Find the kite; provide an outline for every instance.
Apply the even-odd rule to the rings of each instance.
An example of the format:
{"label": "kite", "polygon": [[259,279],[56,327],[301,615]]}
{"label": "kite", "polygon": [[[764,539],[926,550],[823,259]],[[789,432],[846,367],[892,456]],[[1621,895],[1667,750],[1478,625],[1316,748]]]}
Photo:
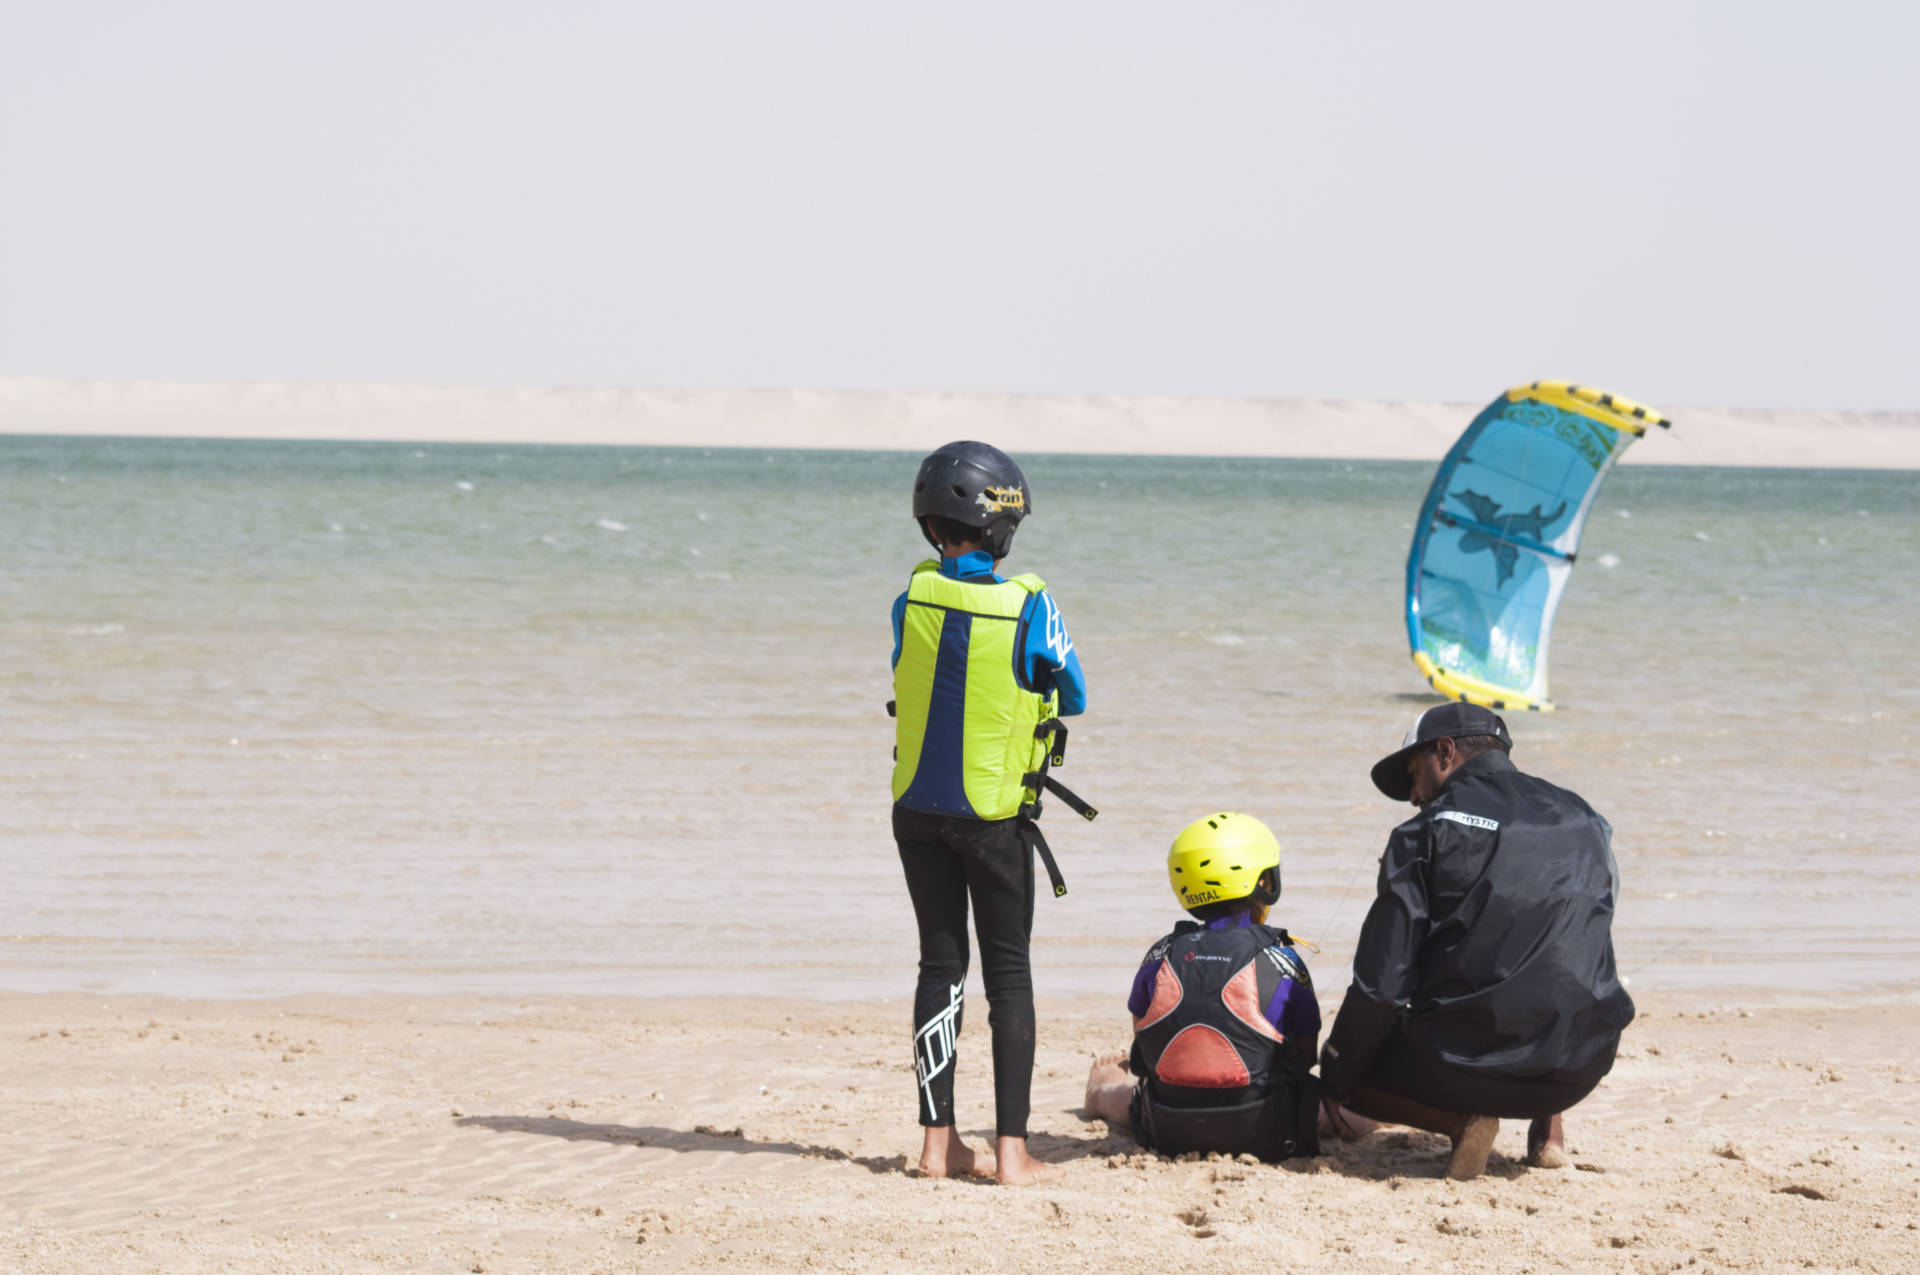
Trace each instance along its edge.
{"label": "kite", "polygon": [[1508,391],[1477,415],[1442,461],[1416,523],[1406,574],[1406,620],[1414,664],[1432,687],[1449,697],[1497,709],[1551,710],[1547,686],[1548,639],[1557,607],[1571,573],[1586,517],[1608,471],[1630,444],[1651,426],[1670,427],[1670,421],[1646,406],[1587,387],[1543,380]]}

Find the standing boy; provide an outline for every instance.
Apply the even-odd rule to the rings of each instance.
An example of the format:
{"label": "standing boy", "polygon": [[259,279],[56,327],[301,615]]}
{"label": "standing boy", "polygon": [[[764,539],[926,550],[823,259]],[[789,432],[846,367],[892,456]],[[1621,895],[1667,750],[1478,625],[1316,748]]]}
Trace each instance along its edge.
{"label": "standing boy", "polygon": [[944,445],[922,461],[911,505],[922,532],[941,557],[919,564],[893,608],[896,733],[893,827],[921,938],[914,1041],[920,1122],[926,1131],[919,1168],[934,1176],[988,1172],[954,1130],[953,1075],[969,950],[965,924],[971,899],[991,1026],[997,1129],[994,1175],[1003,1183],[1026,1183],[1056,1176],[1062,1171],[1031,1158],[1026,1143],[1035,1030],[1029,950],[1034,904],[1034,846],[1044,846],[1033,826],[1050,755],[1058,758],[1065,741],[1059,718],[1084,711],[1085,691],[1080,665],[1056,604],[1037,575],[1004,578],[996,572],[1032,502],[1025,475],[1009,456],[984,443],[965,441]]}

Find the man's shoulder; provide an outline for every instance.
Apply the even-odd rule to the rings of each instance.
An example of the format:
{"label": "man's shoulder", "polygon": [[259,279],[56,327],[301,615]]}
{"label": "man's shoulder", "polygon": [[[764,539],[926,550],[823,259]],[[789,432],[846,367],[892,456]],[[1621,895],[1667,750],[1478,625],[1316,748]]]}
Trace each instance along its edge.
{"label": "man's shoulder", "polygon": [[1388,855],[1398,849],[1402,855],[1417,854],[1438,839],[1449,839],[1461,833],[1474,836],[1497,833],[1508,816],[1511,800],[1491,792],[1475,790],[1475,785],[1455,783],[1450,785],[1410,818],[1395,828],[1389,839]]}
{"label": "man's shoulder", "polygon": [[1589,803],[1577,792],[1532,773],[1510,766],[1506,769],[1488,774],[1489,786],[1520,801],[1535,802],[1546,800],[1590,814],[1595,813]]}
{"label": "man's shoulder", "polygon": [[1590,814],[1596,813],[1583,796],[1571,789],[1535,775],[1516,771],[1521,778],[1538,790],[1551,795],[1560,801]]}
{"label": "man's shoulder", "polygon": [[1422,813],[1431,829],[1445,823],[1450,831],[1471,829],[1496,833],[1502,826],[1536,823],[1542,815],[1551,814],[1556,822],[1570,815],[1604,825],[1605,821],[1580,794],[1511,765],[1474,776],[1471,783],[1452,785]]}

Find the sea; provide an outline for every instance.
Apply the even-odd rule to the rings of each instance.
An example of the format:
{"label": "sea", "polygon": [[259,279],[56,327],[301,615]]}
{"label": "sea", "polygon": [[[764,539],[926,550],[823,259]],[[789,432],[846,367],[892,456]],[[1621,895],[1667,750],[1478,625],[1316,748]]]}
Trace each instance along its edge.
{"label": "sea", "polygon": [[[917,456],[893,452],[458,445],[9,436],[0,451],[0,989],[204,997],[449,992],[906,1000],[914,983],[915,931],[889,826],[889,605],[926,549],[907,511]],[[1516,764],[1584,794],[1612,823],[1621,880],[1615,946],[1630,987],[1726,997],[1920,999],[1920,472],[1634,467],[1616,470],[1597,500],[1552,639],[1553,713],[1513,715]],[[1374,792],[1366,773],[1434,697],[1410,664],[1403,619],[1404,562],[1431,463],[1021,454],[1036,498],[1007,569],[1041,573],[1058,600],[1090,686],[1060,777],[1100,809],[1092,823],[1053,803],[1043,821],[1070,888],[1035,908],[1035,982],[1042,995],[1123,995],[1143,950],[1178,918],[1163,866],[1168,842],[1187,821],[1222,808],[1258,814],[1285,846],[1277,921],[1317,944],[1316,976],[1337,989],[1368,905],[1385,836],[1411,812]]]}

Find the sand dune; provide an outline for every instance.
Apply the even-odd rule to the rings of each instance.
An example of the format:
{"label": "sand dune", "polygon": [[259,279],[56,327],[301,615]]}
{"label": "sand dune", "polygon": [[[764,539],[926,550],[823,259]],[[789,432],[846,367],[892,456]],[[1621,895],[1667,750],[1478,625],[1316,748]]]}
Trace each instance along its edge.
{"label": "sand dune", "polygon": [[[1911,1270],[1914,1252],[1919,1024],[1909,1007],[1695,1009],[1690,1001],[1653,1001],[1629,1033],[1617,1071],[1568,1124],[1574,1169],[1525,1171],[1520,1125],[1503,1128],[1489,1177],[1466,1185],[1443,1181],[1441,1140],[1397,1130],[1281,1167],[1227,1161],[1168,1162],[1076,1114],[1088,1056],[1124,1039],[1124,1018],[1091,1002],[1043,1005],[1033,1145],[1069,1169],[1062,1183],[1019,1191],[918,1179],[905,1171],[916,1140],[902,1006],[587,999],[345,998],[230,1003],[13,994],[0,997],[0,1098],[7,1112],[0,1190],[0,1269],[11,1271],[592,1271],[738,1269],[1160,1271],[1238,1259],[1302,1270]],[[976,1005],[962,1039],[961,1128],[981,1138],[989,1122],[984,1005]]]}
{"label": "sand dune", "polygon": [[[1458,404],[1082,395],[1076,396],[825,391],[519,388],[509,389],[256,382],[220,383],[0,378],[0,433],[831,448],[922,451],[954,437],[985,435],[1027,452],[1221,455],[1430,460],[1440,457],[1482,403]],[[1677,423],[1628,452],[1625,463],[1920,469],[1920,413],[1760,412],[1659,404]]]}

